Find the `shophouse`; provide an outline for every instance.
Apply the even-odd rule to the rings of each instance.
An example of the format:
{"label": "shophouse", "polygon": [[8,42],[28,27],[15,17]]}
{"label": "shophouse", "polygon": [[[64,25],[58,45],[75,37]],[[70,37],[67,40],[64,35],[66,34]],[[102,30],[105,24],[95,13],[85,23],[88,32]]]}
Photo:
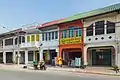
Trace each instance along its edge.
{"label": "shophouse", "polygon": [[[24,57],[25,54],[24,53],[19,47],[20,44],[25,41],[24,34],[25,34],[22,30],[22,28],[21,28],[19,29],[18,29],[4,33],[0,34],[0,45],[1,43],[0,48],[0,62],[2,63],[6,63],[4,64],[9,63],[17,63],[18,58],[17,60],[18,53],[17,55],[18,49],[19,49],[21,55],[20,59],[20,63],[25,63],[25,55]],[[19,40],[18,42],[18,38],[19,36]],[[19,41],[19,45],[18,43]]]}
{"label": "shophouse", "polygon": [[[84,37],[83,39],[84,35],[83,29],[83,25],[81,21],[82,20],[67,21],[62,20],[60,24],[58,24],[60,32],[59,30],[59,56],[62,57],[63,61],[64,66],[65,65],[69,65],[70,60],[72,64],[72,60],[74,64],[74,61],[75,63],[75,58],[80,58],[81,60],[81,62],[83,62],[84,56],[83,51],[84,53]],[[76,65],[72,65],[74,66]]]}
{"label": "shophouse", "polygon": [[40,59],[45,61],[47,65],[48,64],[53,64],[54,60],[55,62],[55,56],[56,58],[58,54],[58,50],[59,46],[58,48],[59,44],[59,29],[57,25],[56,24],[60,21],[58,20],[54,21],[53,21],[42,24],[41,25],[39,28],[40,32],[41,30],[40,39],[40,43],[42,44],[40,48]]}
{"label": "shophouse", "polygon": [[25,32],[26,32],[24,36],[25,36],[25,41],[21,43],[20,47],[25,53],[25,58],[26,56],[25,62],[26,60],[26,65],[29,64],[33,63],[33,61],[37,61],[37,63],[40,59],[39,48],[40,50],[40,30],[36,27],[38,26],[31,26],[27,27],[21,29]]}
{"label": "shophouse", "polygon": [[120,66],[120,3],[118,4],[112,5],[102,8],[94,10],[88,12],[82,13],[75,15],[72,16],[65,19],[67,20],[64,21],[72,21],[80,19],[83,21],[84,27],[84,63],[85,65],[100,66],[113,66],[115,65]]}

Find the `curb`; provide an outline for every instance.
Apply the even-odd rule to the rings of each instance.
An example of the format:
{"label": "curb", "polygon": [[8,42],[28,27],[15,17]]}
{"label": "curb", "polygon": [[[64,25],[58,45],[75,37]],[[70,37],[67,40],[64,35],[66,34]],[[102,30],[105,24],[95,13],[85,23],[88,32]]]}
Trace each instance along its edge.
{"label": "curb", "polygon": [[77,71],[73,70],[69,71],[71,70],[67,70],[55,69],[48,69],[51,70],[63,71],[70,72],[82,73],[93,74],[105,75],[114,76],[120,76],[120,74],[114,73],[107,73],[99,72],[87,71]]}

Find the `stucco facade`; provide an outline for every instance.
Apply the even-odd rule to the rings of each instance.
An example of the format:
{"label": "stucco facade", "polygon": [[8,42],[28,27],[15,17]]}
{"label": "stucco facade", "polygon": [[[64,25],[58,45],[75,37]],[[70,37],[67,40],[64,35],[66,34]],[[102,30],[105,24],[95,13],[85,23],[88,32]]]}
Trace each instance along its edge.
{"label": "stucco facade", "polygon": [[44,61],[48,64],[52,64],[53,59],[55,62],[55,56],[56,58],[58,54],[57,49],[58,51],[59,41],[59,32],[58,34],[59,29],[57,25],[52,25],[54,26],[51,26],[40,28],[41,33],[40,36],[40,41],[41,45],[40,48],[40,60],[46,60]]}
{"label": "stucco facade", "polygon": [[[89,52],[88,48],[99,47],[105,47],[112,46],[114,48],[114,52],[111,52],[115,55],[114,59],[115,57],[114,61],[112,56],[111,60],[112,58],[111,65],[112,66],[116,65],[120,66],[120,61],[119,48],[118,50],[119,44],[119,39],[118,41],[120,33],[119,29],[120,30],[119,28],[120,24],[119,25],[120,17],[119,19],[120,15],[119,17],[120,14],[116,12],[112,12],[114,13],[109,13],[102,15],[92,17],[84,19],[84,41],[85,39],[84,54],[85,56],[84,57],[85,65],[92,65],[92,63],[90,59],[88,59]],[[99,35],[95,35],[95,29],[93,26],[93,36],[88,36],[86,35],[87,27],[92,24],[94,25],[94,23],[99,21],[103,21],[104,19],[104,25],[105,23],[106,25],[108,20],[109,21],[115,23],[115,33],[113,33],[107,34],[107,26],[105,25],[104,28],[104,34]]]}

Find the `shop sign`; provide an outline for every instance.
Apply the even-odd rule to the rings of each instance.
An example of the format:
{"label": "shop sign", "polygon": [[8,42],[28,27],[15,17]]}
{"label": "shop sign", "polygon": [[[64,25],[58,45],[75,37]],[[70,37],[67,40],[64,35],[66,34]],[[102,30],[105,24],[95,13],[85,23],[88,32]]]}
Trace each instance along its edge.
{"label": "shop sign", "polygon": [[68,44],[77,44],[81,43],[81,37],[71,37],[73,38],[68,38],[60,39],[60,43],[61,45]]}

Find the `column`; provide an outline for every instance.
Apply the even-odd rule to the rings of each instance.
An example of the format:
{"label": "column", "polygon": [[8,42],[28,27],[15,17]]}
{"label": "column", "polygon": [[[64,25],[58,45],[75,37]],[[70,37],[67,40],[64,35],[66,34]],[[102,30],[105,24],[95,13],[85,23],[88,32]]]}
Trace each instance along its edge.
{"label": "column", "polygon": [[95,36],[95,23],[92,25],[94,25],[93,28],[93,36]]}
{"label": "column", "polygon": [[15,65],[16,61],[16,52],[17,51],[13,50],[13,62]]}
{"label": "column", "polygon": [[118,53],[118,67],[120,67],[120,53]]}
{"label": "column", "polygon": [[3,63],[6,64],[6,53],[7,52],[3,51]]}
{"label": "column", "polygon": [[39,51],[40,57],[40,61],[44,60],[43,59],[43,49],[40,49]]}
{"label": "column", "polygon": [[28,65],[28,50],[25,50],[25,64]]}
{"label": "column", "polygon": [[35,50],[33,50],[33,61],[35,61],[36,57]]}
{"label": "column", "polygon": [[[107,34],[107,25],[104,25],[104,34]],[[107,24],[107,21],[105,21],[104,24]]]}
{"label": "column", "polygon": [[87,60],[87,47],[84,47],[84,52],[83,50],[84,54],[83,52],[84,56],[84,65],[88,65]]}
{"label": "column", "polygon": [[118,65],[118,48],[119,47],[115,46],[115,65],[119,66]]}

